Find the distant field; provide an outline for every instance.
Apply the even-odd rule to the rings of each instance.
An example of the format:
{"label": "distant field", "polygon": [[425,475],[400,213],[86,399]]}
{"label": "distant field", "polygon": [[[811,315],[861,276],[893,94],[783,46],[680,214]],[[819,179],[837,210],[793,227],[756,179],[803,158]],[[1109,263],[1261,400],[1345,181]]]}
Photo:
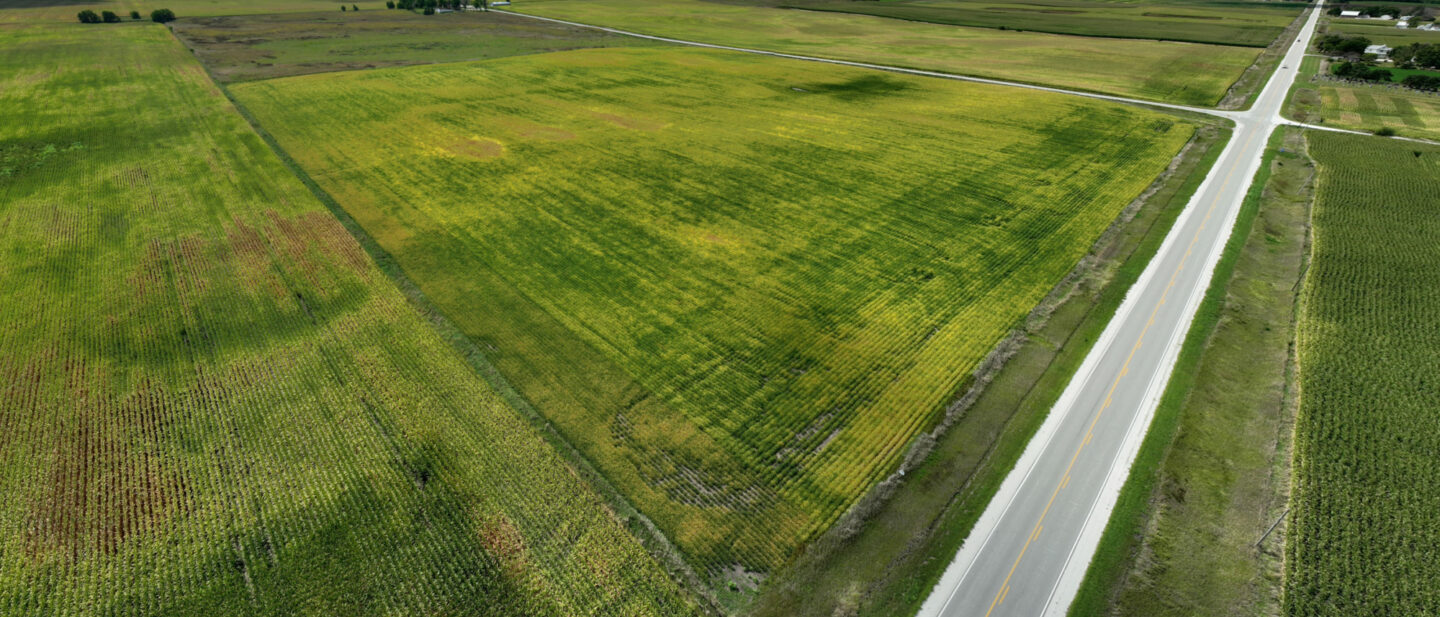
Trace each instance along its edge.
{"label": "distant field", "polygon": [[163,27],[151,24],[97,28],[75,24],[0,28],[0,202],[0,615],[164,615],[675,615],[695,611],[679,589],[527,421],[505,403],[407,301],[345,230],[250,129],[191,56]]}
{"label": "distant field", "polygon": [[1296,2],[1170,2],[1156,1],[1118,2],[1102,0],[1048,0],[1042,4],[1019,0],[728,0],[737,3],[749,3],[775,7],[853,13],[944,24],[1090,36],[1168,40],[1256,47],[1267,47],[1299,13],[1305,4]]}
{"label": "distant field", "polygon": [[733,5],[693,0],[649,0],[639,3],[616,0],[533,0],[512,7],[517,11],[667,37],[791,53],[957,73],[1108,93],[1174,103],[1214,105],[1260,53],[1255,49],[1185,43],[1064,36],[973,28],[844,14]]}
{"label": "distant field", "polygon": [[1440,219],[1435,213],[1440,197],[1440,147],[1312,131],[1310,151],[1319,166],[1312,260],[1302,292],[1304,301],[1298,343],[1302,399],[1297,426],[1292,521],[1287,540],[1286,612],[1290,615],[1440,615],[1440,560],[1435,559],[1440,540],[1440,458],[1440,415],[1437,411],[1436,377],[1440,371]]}
{"label": "distant field", "polygon": [[297,13],[186,19],[175,22],[173,29],[197,54],[217,79],[223,82],[258,79],[330,71],[494,58],[521,54],[594,47],[633,46],[658,46],[664,43],[491,12],[463,12],[428,16],[408,11],[388,10],[352,12]]}
{"label": "distant field", "polygon": [[1423,43],[1440,44],[1440,32],[1396,28],[1393,22],[1380,22],[1364,20],[1350,20],[1330,19],[1327,32],[1333,33],[1365,36],[1374,42],[1396,47],[1416,42]]}
{"label": "distant field", "polygon": [[[160,8],[171,8],[179,18],[202,16],[262,14],[269,13],[332,11],[339,13],[340,2],[324,0],[255,0],[251,1],[231,0],[0,0],[0,23],[63,22],[78,23],[76,15],[81,10],[89,9],[98,13],[103,10],[112,10],[129,22],[129,11],[134,10],[141,12],[144,20],[148,20],[151,11]],[[383,1],[368,0],[345,2],[346,6],[358,6],[362,11],[385,10]],[[110,27],[104,24],[93,24],[92,27]]]}
{"label": "distant field", "polygon": [[1287,116],[1303,122],[1317,122],[1338,128],[1371,131],[1384,127],[1392,128],[1402,135],[1428,139],[1440,139],[1440,94],[1415,91],[1396,86],[1359,84],[1326,80],[1310,80],[1310,76],[1325,70],[1319,58],[1310,57],[1306,59],[1292,96]]}
{"label": "distant field", "polygon": [[291,155],[383,245],[431,298],[474,339],[525,394],[703,569],[714,575],[735,565],[766,572],[784,563],[893,467],[910,438],[934,419],[979,360],[1080,258],[1119,211],[1163,169],[1194,128],[1157,113],[1084,99],[692,48],[587,50],[470,63],[318,75],[236,84],[232,91]]}

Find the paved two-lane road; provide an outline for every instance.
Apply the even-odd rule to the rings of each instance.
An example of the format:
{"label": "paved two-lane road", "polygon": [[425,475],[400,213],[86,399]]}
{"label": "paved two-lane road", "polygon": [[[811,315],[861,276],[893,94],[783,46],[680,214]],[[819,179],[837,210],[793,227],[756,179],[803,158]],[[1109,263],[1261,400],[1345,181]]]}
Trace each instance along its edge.
{"label": "paved two-lane road", "polygon": [[1321,12],[1315,8],[1251,111],[1225,114],[1237,122],[1233,138],[1149,265],[996,495],[922,609],[921,617],[979,617],[1064,615],[1076,593],[1167,382],[1176,357],[1274,128],[1284,122],[1279,113]]}

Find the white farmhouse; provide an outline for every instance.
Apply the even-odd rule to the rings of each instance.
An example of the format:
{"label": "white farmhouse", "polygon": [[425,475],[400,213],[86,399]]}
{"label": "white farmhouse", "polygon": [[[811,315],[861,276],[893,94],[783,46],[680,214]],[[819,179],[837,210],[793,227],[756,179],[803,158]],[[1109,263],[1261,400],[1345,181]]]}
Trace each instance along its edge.
{"label": "white farmhouse", "polygon": [[1368,55],[1372,54],[1375,55],[1377,59],[1383,61],[1388,59],[1388,54],[1394,49],[1390,47],[1382,44],[1373,44],[1366,47],[1364,53]]}
{"label": "white farmhouse", "polygon": [[1402,18],[1402,19],[1397,22],[1396,25],[1397,28],[1408,28],[1409,24],[1408,20]]}

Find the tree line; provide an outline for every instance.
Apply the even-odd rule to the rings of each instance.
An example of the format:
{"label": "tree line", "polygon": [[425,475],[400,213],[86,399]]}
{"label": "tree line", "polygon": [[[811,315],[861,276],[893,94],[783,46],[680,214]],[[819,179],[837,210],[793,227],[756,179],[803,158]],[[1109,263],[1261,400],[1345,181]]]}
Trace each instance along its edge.
{"label": "tree line", "polygon": [[[97,15],[93,10],[86,9],[79,12],[77,16],[80,23],[118,23],[122,21],[121,17],[112,11],[106,10]],[[158,9],[151,12],[151,20],[157,23],[164,23],[175,20],[175,14],[169,9]],[[136,21],[143,19],[138,10],[130,10],[129,15],[131,20]]]}
{"label": "tree line", "polygon": [[427,15],[433,14],[437,9],[464,10],[468,5],[480,10],[488,10],[488,0],[387,0],[386,5],[387,9],[420,10]]}

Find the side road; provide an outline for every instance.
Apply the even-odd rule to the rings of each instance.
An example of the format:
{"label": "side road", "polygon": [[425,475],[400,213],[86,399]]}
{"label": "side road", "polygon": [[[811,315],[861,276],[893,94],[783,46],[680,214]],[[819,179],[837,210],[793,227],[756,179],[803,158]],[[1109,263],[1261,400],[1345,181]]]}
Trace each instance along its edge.
{"label": "side road", "polygon": [[538,20],[663,42],[698,47],[739,52],[813,62],[818,62],[914,75],[1013,87],[1086,97],[1116,102],[1147,106],[1177,111],[1197,113],[1233,119],[1246,113],[1157,102],[1090,92],[1057,88],[1025,83],[968,76],[949,73],[833,59],[706,43],[644,34],[588,24],[501,10],[491,9],[497,12]]}

